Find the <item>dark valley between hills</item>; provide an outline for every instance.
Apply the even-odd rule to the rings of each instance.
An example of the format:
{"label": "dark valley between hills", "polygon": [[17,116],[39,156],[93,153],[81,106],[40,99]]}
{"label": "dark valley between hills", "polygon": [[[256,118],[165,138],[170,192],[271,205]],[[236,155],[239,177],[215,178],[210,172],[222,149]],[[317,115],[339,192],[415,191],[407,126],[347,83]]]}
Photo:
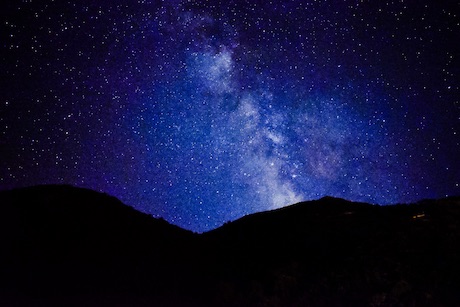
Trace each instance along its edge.
{"label": "dark valley between hills", "polygon": [[113,197],[89,190],[65,186],[39,186],[0,192],[0,306],[460,306],[460,198],[453,197],[407,205],[379,206],[328,197],[316,201],[304,202],[277,210],[249,215],[207,233],[196,234],[132,209]]}

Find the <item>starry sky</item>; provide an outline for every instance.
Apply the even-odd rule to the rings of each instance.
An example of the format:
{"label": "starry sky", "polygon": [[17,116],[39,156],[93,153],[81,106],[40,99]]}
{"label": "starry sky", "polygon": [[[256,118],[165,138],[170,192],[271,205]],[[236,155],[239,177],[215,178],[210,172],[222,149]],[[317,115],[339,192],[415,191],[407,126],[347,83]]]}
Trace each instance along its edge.
{"label": "starry sky", "polygon": [[457,1],[365,1],[234,0],[218,1],[179,0],[129,1],[55,1],[15,0],[1,4],[0,45],[0,190],[40,184],[69,184],[105,192],[142,211],[193,231],[202,232],[250,213],[277,208],[304,200],[312,200],[328,195],[383,205],[460,195],[460,105],[459,101],[460,7]]}

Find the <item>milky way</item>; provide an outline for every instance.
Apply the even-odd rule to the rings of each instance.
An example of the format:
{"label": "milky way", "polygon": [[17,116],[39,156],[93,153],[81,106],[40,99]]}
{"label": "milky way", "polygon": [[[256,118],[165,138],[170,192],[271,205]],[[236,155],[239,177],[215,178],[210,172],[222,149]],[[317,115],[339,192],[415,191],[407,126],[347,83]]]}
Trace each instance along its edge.
{"label": "milky way", "polygon": [[30,1],[2,4],[1,15],[0,190],[39,184],[61,183],[94,189],[116,196],[129,205],[193,231],[205,231],[250,213],[277,208],[304,200],[316,199],[326,195],[380,204],[402,203],[460,194],[460,169],[459,43],[460,31],[459,4],[445,1],[185,1],[54,1]]}

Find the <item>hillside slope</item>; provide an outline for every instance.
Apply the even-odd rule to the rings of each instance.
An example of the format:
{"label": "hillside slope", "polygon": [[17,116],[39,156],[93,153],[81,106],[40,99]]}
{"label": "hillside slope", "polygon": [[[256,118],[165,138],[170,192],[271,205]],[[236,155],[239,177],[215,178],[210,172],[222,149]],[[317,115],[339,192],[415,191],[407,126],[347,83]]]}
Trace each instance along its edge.
{"label": "hillside slope", "polygon": [[458,198],[427,201],[411,205],[376,206],[327,197],[317,201],[301,203],[273,211],[248,216],[205,234],[210,246],[215,246],[217,254],[225,258],[218,260],[229,264],[223,272],[227,282],[221,291],[234,295],[243,304],[247,299],[275,306],[400,306],[448,306],[460,303],[460,203]]}
{"label": "hillside slope", "polygon": [[65,186],[40,186],[29,188],[0,192],[0,304],[7,306],[310,306],[454,306],[460,303],[460,198],[425,201],[411,205],[377,206],[328,197],[315,201],[300,203],[277,210],[249,215],[207,233],[198,235],[136,211],[110,196],[92,191]]}

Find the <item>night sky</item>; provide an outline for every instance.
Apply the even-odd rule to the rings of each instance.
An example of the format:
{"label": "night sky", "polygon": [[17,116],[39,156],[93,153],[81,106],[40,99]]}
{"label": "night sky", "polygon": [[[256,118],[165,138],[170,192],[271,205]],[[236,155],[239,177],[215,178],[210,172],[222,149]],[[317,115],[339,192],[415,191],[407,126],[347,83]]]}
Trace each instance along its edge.
{"label": "night sky", "polygon": [[0,190],[42,184],[69,184],[105,192],[140,210],[185,228],[201,232],[250,213],[277,208],[304,200],[316,199],[326,195],[379,204],[405,203],[460,194],[460,105],[459,101],[460,7],[458,1],[232,1],[173,0],[169,1],[24,1],[5,1],[1,4],[0,47]]}

